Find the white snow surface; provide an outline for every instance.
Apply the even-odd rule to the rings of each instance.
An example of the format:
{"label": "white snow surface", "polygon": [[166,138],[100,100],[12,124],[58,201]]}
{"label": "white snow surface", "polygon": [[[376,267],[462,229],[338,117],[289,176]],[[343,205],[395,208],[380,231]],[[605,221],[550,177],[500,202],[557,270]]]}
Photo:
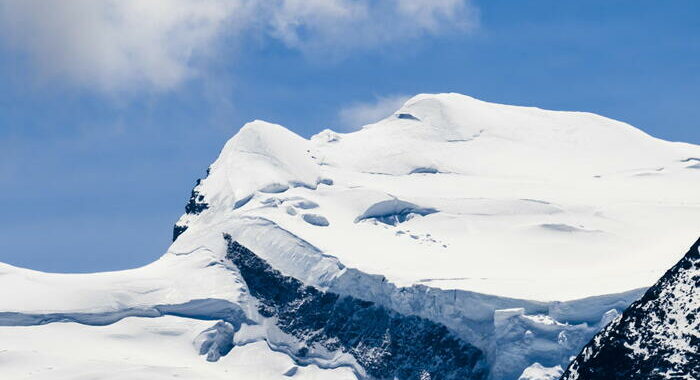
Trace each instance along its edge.
{"label": "white snow surface", "polygon": [[[415,96],[391,117],[348,134],[326,130],[308,140],[278,125],[257,121],[245,125],[226,145],[196,190],[209,207],[198,215],[186,214],[176,223],[187,228],[160,259],[150,265],[126,271],[89,274],[50,274],[0,264],[0,374],[0,378],[105,378],[122,375],[131,378],[160,378],[177,374],[185,378],[339,378],[363,376],[363,371],[349,356],[312,348],[307,359],[293,357],[297,343],[259,314],[236,267],[226,261],[225,232],[285,274],[322,289],[373,301],[405,314],[415,314],[442,323],[487,354],[494,380],[516,378],[536,361],[549,368],[566,365],[587,340],[659,278],[700,231],[700,170],[693,167],[700,156],[700,146],[658,140],[624,123],[587,113],[552,111],[487,103],[458,93]],[[192,344],[201,333],[222,319],[235,327],[233,350],[214,363],[207,362]],[[76,354],[64,359],[58,342],[74,341]],[[115,356],[100,348],[114,345],[119,351]]]}
{"label": "white snow surface", "polygon": [[348,368],[323,369],[313,366],[298,367],[286,354],[271,351],[263,341],[235,347],[232,352],[215,363],[207,362],[195,353],[192,343],[200,332],[211,326],[213,322],[166,316],[158,319],[128,318],[107,326],[89,326],[71,323],[57,323],[41,326],[11,327],[0,327],[2,346],[0,353],[0,374],[3,379],[70,380],[106,379],[155,380],[179,378],[223,380],[238,379],[255,380],[290,379],[283,374],[295,368],[294,379],[318,380],[325,379],[355,379],[354,374]]}
{"label": "white snow surface", "polygon": [[[700,170],[690,168],[700,153],[698,146],[655,139],[630,125],[589,113],[553,111],[488,103],[460,94],[419,95],[409,100],[395,115],[351,133],[322,132],[307,141],[280,126],[259,121],[249,123],[229,141],[198,189],[211,207],[200,216],[184,216],[180,224],[206,223],[215,215],[224,219],[263,217],[340,260],[343,264],[370,274],[380,274],[402,287],[420,283],[443,289],[459,289],[534,300],[567,300],[649,286],[681,257],[668,252],[683,252],[684,243],[694,240],[700,228]],[[358,219],[367,211],[386,200],[396,200],[439,211],[425,216],[413,216],[395,226]],[[320,205],[312,213],[328,220],[328,227],[307,223],[293,205],[301,199]],[[234,209],[237,201],[252,199],[242,207]],[[332,180],[333,186],[318,183],[325,179]],[[280,191],[288,187],[287,191],[270,195],[269,189]]]}
{"label": "white snow surface", "polygon": [[535,363],[529,367],[525,369],[522,374],[517,380],[555,380],[559,378],[563,373],[563,369],[559,366],[549,368],[543,366],[539,363]]}

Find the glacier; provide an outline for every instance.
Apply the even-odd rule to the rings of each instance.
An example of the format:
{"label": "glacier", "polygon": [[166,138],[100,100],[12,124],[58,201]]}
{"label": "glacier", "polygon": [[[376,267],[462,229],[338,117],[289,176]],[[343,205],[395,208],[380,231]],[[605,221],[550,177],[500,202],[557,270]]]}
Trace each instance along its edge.
{"label": "glacier", "polygon": [[[13,362],[0,370],[1,377],[72,378],[76,373],[108,378],[110,373],[153,379],[179,375],[186,378],[249,378],[259,370],[260,378],[371,378],[388,374],[372,368],[388,368],[376,346],[360,348],[328,333],[318,342],[290,327],[310,317],[289,312],[303,298],[274,303],[274,313],[261,308],[267,301],[230,255],[231,242],[236,242],[279,273],[277,290],[293,282],[313,293],[369,304],[398,321],[417,321],[449,333],[450,340],[483,355],[474,373],[495,380],[554,378],[593,336],[618,316],[681,257],[685,242],[695,240],[700,229],[700,172],[694,168],[700,147],[656,139],[627,124],[589,113],[553,111],[488,103],[460,94],[424,94],[413,97],[390,117],[347,134],[325,130],[307,140],[282,126],[262,121],[248,123],[226,143],[217,159],[193,188],[182,217],[175,223],[171,248],[155,263],[126,271],[88,274],[51,274],[0,264],[0,335]],[[415,366],[393,374],[408,378],[449,378],[446,373],[413,359]],[[71,336],[80,354],[67,361],[53,341]],[[126,354],[114,355],[89,350],[93,345],[122,347]],[[38,362],[47,370],[32,370]]]}

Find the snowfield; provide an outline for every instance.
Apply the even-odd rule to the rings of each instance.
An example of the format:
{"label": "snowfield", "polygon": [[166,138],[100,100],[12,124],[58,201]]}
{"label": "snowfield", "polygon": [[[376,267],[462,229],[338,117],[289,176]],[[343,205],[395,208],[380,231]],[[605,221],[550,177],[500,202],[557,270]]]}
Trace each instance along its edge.
{"label": "snowfield", "polygon": [[57,323],[40,326],[18,327],[0,327],[3,348],[0,354],[2,379],[105,379],[155,380],[176,378],[187,379],[213,379],[217,380],[244,379],[256,380],[271,379],[289,379],[284,373],[295,373],[293,378],[310,380],[331,379],[356,379],[348,368],[323,370],[315,366],[298,367],[286,354],[271,351],[267,345],[261,341],[237,347],[234,353],[221,358],[215,365],[198,356],[193,343],[199,333],[213,324],[205,321],[166,316],[158,319],[128,318],[107,326],[89,326],[71,323]]}
{"label": "snowfield", "polygon": [[[69,275],[43,273],[4,265],[0,267],[0,333],[0,378],[25,378],[155,378],[177,375],[184,378],[351,378],[368,376],[352,355],[303,346],[304,342],[278,328],[274,318],[262,316],[238,268],[227,258],[226,233],[278,271],[320,290],[368,301],[399,313],[424,318],[442,325],[486,355],[490,379],[554,378],[595,334],[636,299],[671,266],[700,231],[700,146],[658,140],[627,124],[588,113],[553,111],[488,103],[458,93],[416,96],[390,117],[351,133],[322,132],[307,140],[278,125],[257,121],[245,125],[224,147],[220,155],[194,189],[185,213],[176,224],[174,243],[162,258],[148,266],[120,272]],[[64,358],[59,342],[72,340],[76,353]]]}

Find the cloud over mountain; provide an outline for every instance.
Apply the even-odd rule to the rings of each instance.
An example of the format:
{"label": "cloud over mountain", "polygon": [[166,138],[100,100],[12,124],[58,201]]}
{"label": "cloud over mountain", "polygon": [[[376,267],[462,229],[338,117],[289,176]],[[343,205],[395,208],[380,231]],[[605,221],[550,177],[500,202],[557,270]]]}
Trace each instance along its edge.
{"label": "cloud over mountain", "polygon": [[466,30],[475,25],[475,13],[466,0],[411,1],[399,0],[333,0],[319,1],[281,0],[271,1],[249,0],[74,0],[69,2],[56,0],[0,0],[0,30],[7,48],[15,52],[20,52],[45,79],[57,79],[81,86],[106,92],[137,88],[167,90],[202,72],[224,37],[260,36],[279,41],[291,49],[298,49],[307,54],[331,54],[335,57],[357,49],[373,49],[395,41]]}

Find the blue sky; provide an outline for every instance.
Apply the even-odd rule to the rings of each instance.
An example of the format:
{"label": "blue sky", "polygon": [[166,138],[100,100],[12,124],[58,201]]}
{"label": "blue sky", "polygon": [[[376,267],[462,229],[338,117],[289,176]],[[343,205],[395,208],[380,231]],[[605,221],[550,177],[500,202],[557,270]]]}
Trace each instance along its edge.
{"label": "blue sky", "polygon": [[459,92],[490,101],[554,109],[590,111],[628,122],[662,139],[700,143],[700,4],[696,1],[629,1],[495,0],[466,3],[461,0],[417,1],[402,9],[395,0],[363,0],[293,1],[152,1],[152,7],[115,7],[110,0],[55,2],[48,8],[37,0],[0,0],[0,209],[0,261],[45,271],[82,272],[123,269],[147,264],[165,252],[170,241],[172,225],[182,212],[195,178],[201,177],[224,143],[244,122],[258,118],[279,123],[307,137],[325,128],[350,131],[357,123],[388,113],[405,97],[422,92]]}

